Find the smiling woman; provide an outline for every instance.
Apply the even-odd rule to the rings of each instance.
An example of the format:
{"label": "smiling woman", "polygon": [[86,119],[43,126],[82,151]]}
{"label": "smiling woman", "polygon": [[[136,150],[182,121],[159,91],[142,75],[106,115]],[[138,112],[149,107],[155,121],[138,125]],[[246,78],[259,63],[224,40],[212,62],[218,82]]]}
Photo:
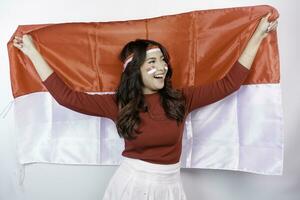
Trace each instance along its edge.
{"label": "smiling woman", "polygon": [[164,46],[156,41],[143,39],[138,39],[127,43],[122,50],[119,56],[122,62],[127,63],[124,66],[124,70],[121,76],[121,80],[116,92],[117,103],[119,102],[120,113],[118,117],[117,128],[119,133],[121,133],[130,140],[136,137],[135,133],[140,134],[138,127],[141,121],[139,114],[140,110],[144,112],[148,110],[149,105],[144,101],[144,97],[151,94],[161,96],[161,103],[167,116],[171,119],[175,119],[178,123],[182,122],[184,115],[184,98],[182,93],[172,88],[171,78],[172,76],[172,67],[171,67],[169,54]]}

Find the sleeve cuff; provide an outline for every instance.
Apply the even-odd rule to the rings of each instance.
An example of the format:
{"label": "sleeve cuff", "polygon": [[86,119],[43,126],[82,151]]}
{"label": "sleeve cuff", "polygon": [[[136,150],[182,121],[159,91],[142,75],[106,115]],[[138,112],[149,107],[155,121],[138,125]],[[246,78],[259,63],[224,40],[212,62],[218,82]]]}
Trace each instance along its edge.
{"label": "sleeve cuff", "polygon": [[251,70],[247,68],[243,65],[237,60],[236,63],[237,67],[238,65],[240,69],[241,67],[242,71],[248,72]]}
{"label": "sleeve cuff", "polygon": [[51,74],[43,81],[41,82],[45,85],[47,85],[51,82],[53,82],[51,81],[57,77],[57,74],[54,72]]}

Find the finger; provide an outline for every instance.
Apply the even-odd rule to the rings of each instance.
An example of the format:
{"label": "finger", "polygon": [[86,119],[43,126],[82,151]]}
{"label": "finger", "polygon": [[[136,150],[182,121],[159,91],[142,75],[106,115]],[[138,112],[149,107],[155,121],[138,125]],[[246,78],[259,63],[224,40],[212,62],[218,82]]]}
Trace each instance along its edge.
{"label": "finger", "polygon": [[17,36],[16,35],[14,39],[18,41],[23,40],[19,37]]}
{"label": "finger", "polygon": [[270,31],[272,31],[276,29],[277,28],[277,24],[273,26],[270,28]]}
{"label": "finger", "polygon": [[270,24],[274,24],[278,23],[278,20],[273,20],[275,21],[270,22]]}
{"label": "finger", "polygon": [[274,21],[270,23],[270,28],[268,29],[272,30],[276,28],[278,24],[278,21]]}
{"label": "finger", "polygon": [[22,42],[22,39],[16,38],[13,40],[17,42]]}
{"label": "finger", "polygon": [[22,42],[15,40],[13,40],[13,43],[18,44],[22,44]]}
{"label": "finger", "polygon": [[267,20],[271,15],[270,11],[265,17]]}
{"label": "finger", "polygon": [[14,43],[19,44],[20,42],[14,39],[13,42]]}
{"label": "finger", "polygon": [[13,41],[13,42],[18,43],[22,43],[22,40],[19,40],[15,38]]}
{"label": "finger", "polygon": [[18,41],[22,40],[22,37],[18,36],[15,36],[15,39],[20,40]]}
{"label": "finger", "polygon": [[277,28],[277,24],[276,24],[272,26],[269,26],[266,32],[268,33],[269,32],[273,31]]}
{"label": "finger", "polygon": [[21,50],[23,46],[21,44],[13,43],[14,46]]}

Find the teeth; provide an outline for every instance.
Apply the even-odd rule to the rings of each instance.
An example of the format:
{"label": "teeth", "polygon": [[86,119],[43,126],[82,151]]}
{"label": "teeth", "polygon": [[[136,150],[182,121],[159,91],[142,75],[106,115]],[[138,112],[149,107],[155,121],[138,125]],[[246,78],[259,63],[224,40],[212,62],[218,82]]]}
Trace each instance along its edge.
{"label": "teeth", "polygon": [[156,75],[153,77],[158,78],[162,78],[164,76],[162,75]]}

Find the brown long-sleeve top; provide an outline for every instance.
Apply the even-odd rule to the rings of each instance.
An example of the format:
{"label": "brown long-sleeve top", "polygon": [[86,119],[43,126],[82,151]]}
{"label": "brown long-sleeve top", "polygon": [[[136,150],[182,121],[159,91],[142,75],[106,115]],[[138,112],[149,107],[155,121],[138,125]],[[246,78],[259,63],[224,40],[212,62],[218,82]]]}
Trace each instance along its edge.
{"label": "brown long-sleeve top", "polygon": [[[121,155],[138,159],[154,163],[163,164],[172,164],[177,163],[180,159],[182,144],[182,139],[184,123],[177,124],[176,120],[171,120],[167,118],[159,100],[160,96],[157,92],[153,94],[144,94],[148,107],[148,112],[140,112],[141,123],[138,129],[144,133],[138,135],[137,139],[133,140],[129,140],[125,139],[125,148]],[[116,122],[118,110],[115,94],[89,94],[72,90],[58,77],[56,73],[52,73],[43,83],[51,94],[56,100],[60,104],[75,111],[89,115],[109,118]],[[180,90],[186,97],[186,107],[187,111],[185,117],[190,112],[195,109],[218,101],[239,89],[246,78],[250,70],[246,68],[237,61],[226,75],[222,79],[206,85],[185,87]]]}

